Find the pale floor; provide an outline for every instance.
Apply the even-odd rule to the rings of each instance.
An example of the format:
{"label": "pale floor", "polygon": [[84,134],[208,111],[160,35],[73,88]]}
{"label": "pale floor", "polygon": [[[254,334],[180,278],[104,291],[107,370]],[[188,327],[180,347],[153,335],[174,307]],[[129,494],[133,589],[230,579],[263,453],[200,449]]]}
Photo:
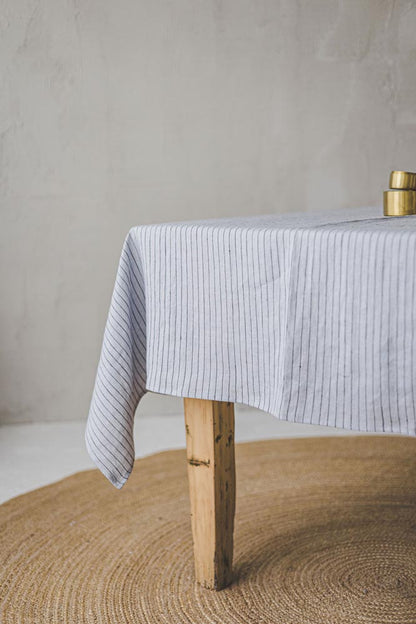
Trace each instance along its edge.
{"label": "pale floor", "polygon": [[[84,438],[85,421],[78,420],[58,423],[4,425],[0,427],[0,502],[23,493],[58,480],[75,472],[94,467],[85,449]],[[358,434],[354,432],[320,426],[295,424],[277,420],[275,417],[260,411],[236,406],[236,441],[240,442],[264,439],[313,436]],[[136,456],[141,457],[163,450],[181,448],[185,446],[183,414],[155,415],[147,415],[136,416],[135,433]]]}

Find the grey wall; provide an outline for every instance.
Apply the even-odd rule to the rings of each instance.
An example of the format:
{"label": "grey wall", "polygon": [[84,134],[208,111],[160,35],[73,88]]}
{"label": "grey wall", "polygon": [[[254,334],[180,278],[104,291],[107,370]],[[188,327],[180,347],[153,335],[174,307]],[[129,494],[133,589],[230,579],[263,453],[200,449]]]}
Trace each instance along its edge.
{"label": "grey wall", "polygon": [[[0,0],[0,111],[1,301],[0,408],[1,422],[84,418],[87,412],[112,285],[124,234],[135,224],[189,218],[379,204],[391,168],[416,169],[416,2],[364,0],[117,0]],[[158,409],[159,403],[149,403],[147,409]]]}

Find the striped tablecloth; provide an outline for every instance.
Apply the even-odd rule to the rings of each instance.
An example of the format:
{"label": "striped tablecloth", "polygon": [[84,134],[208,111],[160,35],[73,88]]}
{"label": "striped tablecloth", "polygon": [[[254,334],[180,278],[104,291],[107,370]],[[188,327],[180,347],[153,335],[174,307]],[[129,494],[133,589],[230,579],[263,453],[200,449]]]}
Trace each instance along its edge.
{"label": "striped tablecloth", "polygon": [[166,394],[242,403],[268,411],[280,419],[370,431],[416,435],[416,366],[416,216],[388,218],[381,216],[381,208],[367,208],[340,212],[306,213],[150,225],[131,228],[123,247],[107,323],[86,430],[87,449],[96,464],[114,485],[121,488],[130,474],[134,460],[133,421],[138,402],[147,390]]}

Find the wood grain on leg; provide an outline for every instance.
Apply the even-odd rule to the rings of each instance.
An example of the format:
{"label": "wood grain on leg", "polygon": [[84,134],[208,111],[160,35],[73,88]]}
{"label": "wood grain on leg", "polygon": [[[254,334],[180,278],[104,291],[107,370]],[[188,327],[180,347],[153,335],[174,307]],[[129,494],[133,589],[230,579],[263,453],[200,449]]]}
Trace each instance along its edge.
{"label": "wood grain on leg", "polygon": [[187,446],[188,473],[190,490],[191,514],[194,545],[195,569],[197,581],[207,588],[219,590],[228,585],[231,581],[233,550],[233,538],[235,503],[234,413],[234,404],[230,403],[198,399],[185,398],[184,402]]}

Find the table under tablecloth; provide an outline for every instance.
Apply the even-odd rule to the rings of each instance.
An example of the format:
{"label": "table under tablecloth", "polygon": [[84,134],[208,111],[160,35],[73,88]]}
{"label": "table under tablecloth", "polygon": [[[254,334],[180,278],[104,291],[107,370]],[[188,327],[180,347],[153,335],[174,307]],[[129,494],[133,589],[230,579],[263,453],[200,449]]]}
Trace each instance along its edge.
{"label": "table under tablecloth", "polygon": [[139,226],[131,229],[123,246],[104,337],[86,430],[87,449],[95,463],[116,487],[122,487],[131,472],[134,460],[133,421],[138,402],[147,390],[171,395],[241,403],[270,412],[280,419],[360,430],[416,435],[415,378],[416,340],[416,216],[383,218],[380,207],[342,211],[259,216]]}

